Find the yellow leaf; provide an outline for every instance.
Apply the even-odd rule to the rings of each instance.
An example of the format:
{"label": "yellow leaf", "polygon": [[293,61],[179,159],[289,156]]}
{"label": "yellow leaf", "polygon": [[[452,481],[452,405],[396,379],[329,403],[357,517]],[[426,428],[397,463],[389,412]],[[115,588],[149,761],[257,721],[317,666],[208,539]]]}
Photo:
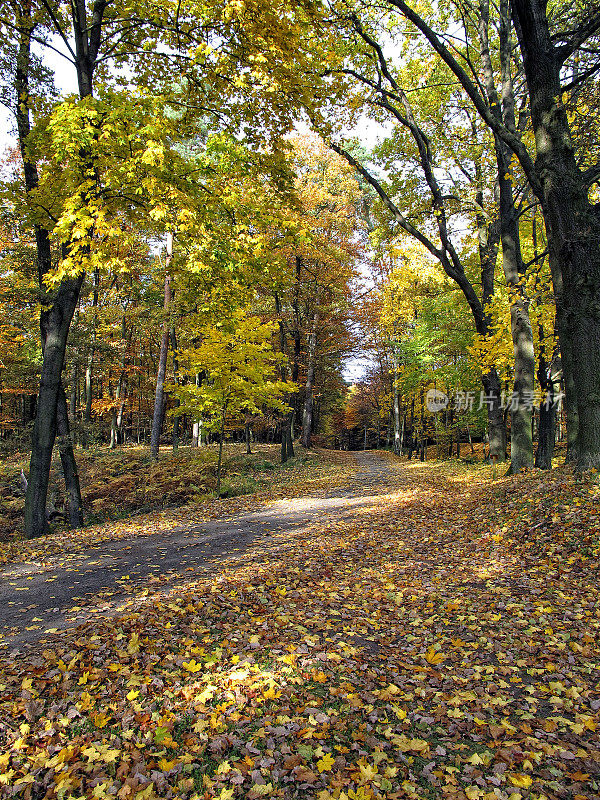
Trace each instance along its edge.
{"label": "yellow leaf", "polygon": [[444,654],[437,651],[433,644],[428,650],[425,656],[426,661],[431,664],[434,665],[440,664],[445,658]]}
{"label": "yellow leaf", "polygon": [[183,669],[191,673],[196,673],[202,670],[203,668],[202,664],[198,664],[195,660],[196,659],[192,659],[187,662],[182,662]]}
{"label": "yellow leaf", "polygon": [[410,740],[410,749],[414,751],[419,752],[429,749],[429,743],[425,740],[415,738]]}
{"label": "yellow leaf", "polygon": [[330,771],[334,764],[335,760],[331,754],[327,753],[317,762],[317,766],[319,773],[326,771]]}
{"label": "yellow leaf", "polygon": [[512,784],[520,788],[526,788],[530,787],[532,783],[532,779],[529,775],[518,773],[509,774],[509,778]]}
{"label": "yellow leaf", "polygon": [[481,758],[477,753],[475,753],[468,759],[468,763],[478,766],[484,764],[484,762]]}
{"label": "yellow leaf", "polygon": [[374,777],[378,774],[378,770],[376,766],[372,766],[368,764],[359,764],[359,767],[361,775],[361,779],[368,781],[372,781]]}
{"label": "yellow leaf", "polygon": [[110,720],[110,716],[107,715],[102,712],[95,712],[91,717],[93,724],[98,728],[102,728],[106,726]]}
{"label": "yellow leaf", "polygon": [[95,701],[92,695],[87,692],[82,692],[80,703],[77,703],[77,707],[79,711],[86,711],[90,710],[93,706]]}
{"label": "yellow leaf", "polygon": [[202,703],[204,703],[211,699],[217,690],[217,686],[209,685],[198,695],[198,700]]}
{"label": "yellow leaf", "polygon": [[126,696],[126,698],[130,701],[132,701],[138,697],[140,693],[139,690],[131,690]]}

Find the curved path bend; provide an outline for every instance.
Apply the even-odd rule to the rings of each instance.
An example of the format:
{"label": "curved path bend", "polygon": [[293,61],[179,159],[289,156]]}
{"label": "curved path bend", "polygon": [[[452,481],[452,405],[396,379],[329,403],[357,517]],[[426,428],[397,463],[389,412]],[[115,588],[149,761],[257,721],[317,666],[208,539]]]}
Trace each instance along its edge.
{"label": "curved path bend", "polygon": [[255,512],[238,514],[188,527],[178,527],[168,532],[103,542],[78,555],[69,555],[68,565],[12,563],[0,572],[0,653],[34,647],[71,628],[95,618],[111,616],[147,600],[148,594],[167,593],[174,585],[218,575],[225,565],[244,564],[264,559],[270,547],[269,539],[276,533],[297,532],[312,525],[326,526],[332,520],[338,521],[362,506],[370,506],[389,489],[389,481],[402,469],[375,453],[355,453],[358,467],[340,489],[333,487],[326,497],[304,497],[271,502],[267,507]]}

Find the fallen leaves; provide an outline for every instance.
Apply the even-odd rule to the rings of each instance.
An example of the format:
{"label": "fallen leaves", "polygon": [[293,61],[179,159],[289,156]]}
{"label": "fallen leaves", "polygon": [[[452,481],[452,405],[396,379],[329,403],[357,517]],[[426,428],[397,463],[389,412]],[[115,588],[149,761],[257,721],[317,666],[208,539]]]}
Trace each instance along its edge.
{"label": "fallen leaves", "polygon": [[[114,621],[89,623],[74,636],[53,637],[51,647],[6,661],[2,682],[0,784],[7,797],[109,797],[127,800],[285,797],[348,800],[375,798],[443,798],[449,800],[591,800],[600,794],[599,689],[598,521],[594,488],[561,473],[550,481],[532,475],[500,480],[491,493],[486,471],[467,471],[444,465],[405,465],[398,470],[377,468],[367,496],[307,529],[274,532],[268,551],[224,567],[220,575],[161,595],[150,592],[142,605]],[[578,499],[579,516],[568,517],[572,497]],[[548,522],[528,535],[541,517]]]}
{"label": "fallen leaves", "polygon": [[430,646],[430,647],[425,655],[425,659],[428,663],[433,665],[437,665],[443,662],[446,656],[442,653],[437,651],[435,645]]}

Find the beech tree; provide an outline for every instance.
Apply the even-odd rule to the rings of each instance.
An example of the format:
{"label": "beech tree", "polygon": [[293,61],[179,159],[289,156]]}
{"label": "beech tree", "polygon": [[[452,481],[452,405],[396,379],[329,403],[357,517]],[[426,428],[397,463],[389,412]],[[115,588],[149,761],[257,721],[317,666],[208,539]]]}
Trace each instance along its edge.
{"label": "beech tree", "polygon": [[493,112],[481,87],[470,75],[470,68],[412,6],[402,0],[388,0],[388,9],[397,10],[410,21],[454,74],[483,120],[500,140],[515,154],[541,206],[547,231],[549,258],[557,307],[557,323],[565,382],[571,450],[570,457],[583,469],[600,466],[600,323],[597,310],[597,298],[600,288],[600,211],[590,197],[590,189],[600,178],[600,165],[596,162],[582,169],[574,148],[564,99],[586,79],[597,74],[600,68],[597,58],[585,59],[582,73],[568,68],[586,43],[600,33],[600,11],[595,3],[584,3],[581,7],[559,6],[572,22],[566,30],[562,25],[565,15],[550,17],[545,0],[512,0],[511,15],[518,38],[528,90],[531,121],[535,138],[535,158],[513,130]]}

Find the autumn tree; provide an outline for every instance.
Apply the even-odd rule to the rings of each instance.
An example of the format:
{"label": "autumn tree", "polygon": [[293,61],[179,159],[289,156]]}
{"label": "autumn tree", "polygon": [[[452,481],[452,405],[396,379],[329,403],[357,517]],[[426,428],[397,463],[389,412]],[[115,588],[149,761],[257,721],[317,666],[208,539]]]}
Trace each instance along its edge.
{"label": "autumn tree", "polygon": [[[303,381],[303,389],[299,396],[303,406],[295,412],[301,419],[301,444],[310,448],[314,423],[315,389],[320,371],[322,378],[328,370],[340,369],[342,360],[352,349],[352,337],[349,326],[350,295],[357,263],[364,249],[363,228],[358,211],[362,190],[352,173],[340,158],[330,152],[323,141],[313,136],[294,138],[290,162],[295,178],[294,185],[295,195],[272,237],[271,248],[281,265],[274,294],[275,308],[282,330],[281,349],[290,355],[292,382]],[[288,431],[293,426],[294,418],[286,422]]]}
{"label": "autumn tree", "polygon": [[[600,12],[594,3],[584,3],[580,8],[567,3],[556,6],[557,13],[551,13],[543,0],[514,0],[511,6],[511,19],[517,34],[528,91],[531,122],[535,139],[535,158],[507,122],[496,115],[482,85],[470,75],[471,69],[463,54],[448,46],[443,32],[436,31],[414,7],[403,0],[389,0],[388,9],[403,15],[426,40],[455,76],[483,121],[515,155],[542,209],[548,238],[549,258],[557,307],[557,321],[565,379],[572,458],[584,469],[600,465],[600,327],[595,298],[600,290],[600,218],[596,204],[590,197],[590,189],[600,180],[600,167],[597,162],[587,166],[575,150],[567,110],[570,96],[579,89],[582,83],[598,73],[600,66],[593,43],[600,32]],[[581,72],[577,63],[581,56],[585,65]],[[564,19],[573,20],[566,29]]]}
{"label": "autumn tree", "polygon": [[[211,428],[219,431],[219,447],[216,494],[220,497],[223,446],[226,426],[244,414],[261,414],[264,408],[276,409],[284,412],[288,410],[282,398],[296,390],[295,386],[279,378],[279,366],[285,357],[273,349],[272,341],[276,325],[238,311],[230,321],[198,330],[200,344],[181,353],[182,367],[190,379],[186,385],[171,387],[171,393],[181,401],[176,414],[188,413],[197,418],[202,417]],[[201,372],[203,376],[202,383],[197,383],[192,379]]]}
{"label": "autumn tree", "polygon": [[[1,8],[0,21],[16,51],[15,111],[24,166],[27,213],[36,232],[41,290],[46,310],[42,314],[43,365],[34,432],[26,512],[26,536],[38,536],[46,529],[45,506],[50,462],[59,415],[68,433],[68,420],[61,378],[69,330],[85,272],[93,268],[99,245],[114,236],[114,206],[129,211],[152,210],[157,187],[153,176],[140,181],[139,165],[156,166],[166,131],[151,125],[136,130],[148,146],[123,162],[106,160],[108,145],[132,144],[131,108],[144,106],[143,100],[136,104],[122,84],[144,85],[151,96],[162,96],[154,111],[165,110],[167,90],[172,105],[187,107],[200,103],[203,114],[219,122],[227,118],[236,133],[242,128],[255,144],[290,124],[286,106],[272,103],[268,115],[254,111],[248,116],[245,101],[273,95],[273,82],[291,72],[284,66],[290,52],[297,54],[294,16],[284,7],[260,7],[260,15],[247,13],[237,5],[203,4],[183,10],[179,4],[141,9],[107,1],[85,4],[43,3],[40,7],[6,1]],[[32,41],[55,48],[48,40],[55,35],[65,58],[73,64],[80,96],[62,101],[53,109],[44,144],[33,143],[31,113],[36,100],[32,90]],[[39,152],[58,165],[61,158],[68,167],[59,180],[52,176],[55,188],[60,188],[60,202],[54,193],[51,210],[39,178]],[[111,185],[104,167],[121,168],[122,186]],[[61,251],[59,269],[52,266],[51,237]],[[69,468],[76,480],[71,447]],[[233,82],[229,78],[241,70],[242,78]],[[173,92],[173,72],[178,78]]]}

